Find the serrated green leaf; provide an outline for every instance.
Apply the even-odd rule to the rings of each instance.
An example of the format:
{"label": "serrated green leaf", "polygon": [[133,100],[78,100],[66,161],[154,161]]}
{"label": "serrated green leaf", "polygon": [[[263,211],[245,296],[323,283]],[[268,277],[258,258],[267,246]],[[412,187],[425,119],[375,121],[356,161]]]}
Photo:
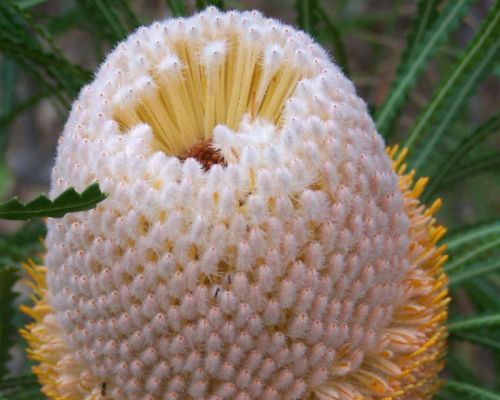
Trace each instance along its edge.
{"label": "serrated green leaf", "polygon": [[495,115],[484,124],[477,128],[469,135],[462,139],[449,154],[439,155],[444,159],[433,171],[430,175],[432,177],[422,199],[425,202],[431,198],[450,172],[456,169],[462,169],[457,167],[467,154],[479,144],[483,142],[486,138],[500,130],[500,115]]}
{"label": "serrated green leaf", "polygon": [[41,195],[26,204],[22,204],[15,198],[0,204],[0,218],[16,220],[26,220],[38,217],[49,217],[58,218],[63,216],[67,213],[89,210],[95,207],[97,203],[101,202],[106,198],[105,194],[101,192],[97,183],[94,183],[89,186],[80,194],[75,191],[74,188],[69,188],[53,200],[49,200],[45,195]]}
{"label": "serrated green leaf", "polygon": [[495,312],[484,315],[474,315],[469,317],[452,320],[449,321],[448,326],[448,331],[451,333],[466,331],[480,330],[493,327],[500,326],[500,311]]}
{"label": "serrated green leaf", "polygon": [[459,114],[461,108],[485,75],[492,67],[498,55],[500,48],[500,2],[496,2],[481,25],[478,31],[470,42],[458,61],[451,69],[444,80],[434,93],[431,100],[417,118],[404,147],[411,148],[415,146],[419,149],[412,152],[408,163],[416,169],[423,165],[436,148],[444,133]]}
{"label": "serrated green leaf", "polygon": [[467,332],[457,332],[452,335],[452,337],[461,340],[465,340],[500,352],[500,338],[491,336],[484,333],[478,334]]}
{"label": "serrated green leaf", "polygon": [[445,382],[444,388],[451,391],[469,396],[476,400],[500,400],[500,394],[491,391],[482,387],[477,386],[466,383],[449,380]]}
{"label": "serrated green leaf", "polygon": [[415,57],[411,59],[404,65],[400,67],[400,74],[394,81],[387,97],[375,116],[375,120],[377,129],[381,134],[386,135],[390,126],[392,125],[393,118],[397,115],[399,110],[419,75],[424,68],[427,62],[446,39],[453,29],[457,27],[459,22],[474,0],[457,0],[448,2],[446,6],[437,19],[433,22],[421,41],[416,47],[413,53]]}
{"label": "serrated green leaf", "polygon": [[9,351],[13,343],[13,337],[17,330],[12,322],[12,317],[14,310],[12,306],[16,296],[12,289],[17,280],[16,270],[12,268],[4,268],[0,270],[0,378],[7,372],[5,365],[9,358]]}

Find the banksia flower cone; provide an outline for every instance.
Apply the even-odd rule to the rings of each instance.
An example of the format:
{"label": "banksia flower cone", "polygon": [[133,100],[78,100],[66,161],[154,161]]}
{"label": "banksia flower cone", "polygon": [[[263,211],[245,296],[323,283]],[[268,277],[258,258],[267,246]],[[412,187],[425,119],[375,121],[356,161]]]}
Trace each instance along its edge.
{"label": "banksia flower cone", "polygon": [[24,331],[44,393],[51,399],[262,399],[429,399],[437,389],[445,349],[447,301],[443,248],[435,245],[445,231],[432,219],[439,202],[427,209],[417,201],[426,183],[405,172],[404,151],[386,148],[353,85],[317,44],[306,34],[254,12],[221,12],[213,8],[189,18],[168,20],[138,30],[112,52],[74,104],[60,141],[51,183],[54,196],[73,185],[78,191],[97,180],[109,197],[95,209],[48,220],[45,266],[29,266],[37,301],[27,312],[35,319]]}

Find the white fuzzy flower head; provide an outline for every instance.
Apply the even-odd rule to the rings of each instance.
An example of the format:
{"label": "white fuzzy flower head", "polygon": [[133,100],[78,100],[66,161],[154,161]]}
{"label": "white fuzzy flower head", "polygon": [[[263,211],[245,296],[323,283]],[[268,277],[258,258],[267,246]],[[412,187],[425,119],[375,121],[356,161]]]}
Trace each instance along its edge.
{"label": "white fuzzy flower head", "polygon": [[[249,400],[427,398],[435,382],[444,334],[441,325],[446,313],[441,251],[433,246],[442,232],[418,203],[419,182],[411,192],[411,176],[398,175],[399,161],[392,161],[353,85],[317,44],[306,34],[255,12],[222,12],[211,8],[190,18],[171,19],[139,29],[113,50],[74,104],[59,145],[52,179],[54,196],[71,186],[81,190],[96,180],[109,197],[95,209],[48,220],[46,289],[41,294],[45,312],[39,309],[38,324],[27,336],[42,362],[37,371],[47,394],[54,399],[216,399]],[[41,335],[48,344],[44,347],[32,338]]]}

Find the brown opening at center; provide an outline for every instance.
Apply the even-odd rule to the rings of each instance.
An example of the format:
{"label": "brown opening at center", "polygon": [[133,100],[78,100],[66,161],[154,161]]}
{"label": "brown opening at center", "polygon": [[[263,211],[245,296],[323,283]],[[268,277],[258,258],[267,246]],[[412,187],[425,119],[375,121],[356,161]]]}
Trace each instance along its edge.
{"label": "brown opening at center", "polygon": [[208,171],[213,165],[218,164],[223,166],[227,166],[227,164],[223,157],[220,153],[214,146],[211,140],[206,140],[199,142],[179,155],[178,154],[178,158],[183,161],[189,158],[193,158],[197,160],[203,167],[205,171]]}

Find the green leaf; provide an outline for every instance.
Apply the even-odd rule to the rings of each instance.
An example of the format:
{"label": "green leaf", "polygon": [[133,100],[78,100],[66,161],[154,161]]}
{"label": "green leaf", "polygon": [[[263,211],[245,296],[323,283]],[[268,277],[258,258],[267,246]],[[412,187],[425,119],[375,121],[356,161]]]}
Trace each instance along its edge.
{"label": "green leaf", "polygon": [[29,74],[33,77],[36,82],[42,86],[43,90],[53,93],[63,105],[68,106],[71,99],[77,95],[82,85],[90,78],[91,74],[68,61],[54,43],[53,39],[45,28],[33,21],[30,12],[21,9],[10,0],[2,0],[0,4],[0,51],[12,59]]}
{"label": "green leaf", "polygon": [[[15,96],[15,91],[17,84],[17,76],[18,76],[15,62],[6,58],[2,58],[0,65],[0,78],[1,76],[0,85],[1,89],[0,94],[0,120],[2,120],[4,115],[6,115],[12,112]],[[8,135],[8,129],[4,126],[0,125],[0,160],[3,160],[7,143]]]}
{"label": "green leaf", "polygon": [[500,130],[500,115],[496,115],[487,121],[487,122],[476,129],[469,135],[462,139],[448,155],[441,155],[443,161],[434,170],[434,172],[429,174],[432,178],[424,194],[423,199],[424,203],[431,198],[450,172],[456,169],[462,169],[457,167],[467,154],[479,144],[483,142],[486,138]]}
{"label": "green leaf", "polygon": [[23,9],[30,8],[43,3],[47,2],[49,0],[15,0],[15,4],[20,8]]}
{"label": "green leaf", "polygon": [[41,195],[24,205],[14,198],[0,204],[0,218],[16,220],[25,220],[37,217],[51,217],[58,218],[63,216],[67,213],[89,210],[95,207],[97,203],[101,202],[106,198],[105,194],[101,192],[97,183],[94,183],[89,186],[80,194],[75,191],[74,188],[69,188],[52,201],[48,199],[45,195]]}
{"label": "green leaf", "polygon": [[12,289],[17,280],[16,270],[12,268],[4,268],[0,270],[0,378],[7,372],[5,365],[9,358],[9,351],[13,343],[13,338],[16,333],[16,329],[12,321],[12,317],[14,313],[13,303],[16,297],[16,295]]}
{"label": "green leaf", "polygon": [[417,0],[417,10],[412,19],[410,29],[407,36],[406,47],[401,57],[401,60],[399,66],[401,68],[415,57],[417,48],[422,42],[427,31],[438,16],[438,7],[442,0]]}
{"label": "green leaf", "polygon": [[453,320],[449,321],[448,326],[448,331],[451,333],[474,330],[481,330],[489,327],[493,327],[500,326],[500,311],[495,312],[484,315],[475,315],[468,317]]}
{"label": "green leaf", "polygon": [[26,224],[19,230],[15,233],[11,235],[6,235],[0,236],[0,268],[7,267],[19,268],[20,263],[29,259],[38,259],[38,255],[43,249],[42,240],[46,233],[45,225],[39,221],[36,220]]}
{"label": "green leaf", "polygon": [[296,0],[295,5],[296,10],[297,14],[297,24],[300,28],[314,37],[317,37],[317,33],[318,13],[319,4],[318,0]]}
{"label": "green leaf", "polygon": [[186,8],[185,1],[183,0],[166,0],[167,5],[171,12],[173,16],[185,16],[186,14]]}
{"label": "green leaf", "polygon": [[469,263],[480,258],[497,251],[500,250],[500,238],[496,238],[483,243],[472,249],[456,257],[450,259],[445,266],[445,270],[449,273],[455,270],[459,270]]}
{"label": "green leaf", "polygon": [[500,219],[497,219],[470,227],[463,228],[455,233],[451,233],[446,240],[448,248],[449,260],[445,265],[445,271],[451,275],[458,273],[469,274],[465,271],[461,272],[468,264],[472,264],[480,262],[493,255],[498,253],[500,249]]}
{"label": "green leaf", "polygon": [[469,298],[476,310],[479,314],[500,310],[500,298],[498,295],[499,290],[493,282],[482,277],[479,277],[474,280],[464,282],[462,286],[465,290]]}
{"label": "green leaf", "polygon": [[111,43],[115,43],[125,38],[130,30],[136,27],[139,23],[137,19],[131,10],[128,2],[121,0],[108,0],[105,2],[101,0],[76,0],[77,6],[86,17],[88,28],[92,33],[102,38],[107,40]]}
{"label": "green leaf", "polygon": [[211,5],[216,7],[221,10],[225,9],[224,1],[222,0],[196,0],[195,5],[196,3],[196,7],[198,10],[202,10]]}
{"label": "green leaf", "polygon": [[479,243],[488,239],[500,237],[500,217],[491,221],[486,222],[463,228],[455,232],[451,232],[446,239],[448,253],[452,256],[459,253],[472,246],[473,247]]}
{"label": "green leaf", "polygon": [[491,349],[500,352],[500,338],[484,334],[485,333],[478,334],[466,332],[455,332],[452,337],[456,339],[465,340]]}
{"label": "green leaf", "polygon": [[130,1],[128,0],[114,0],[117,2],[117,6],[123,16],[123,17],[127,23],[128,28],[131,29],[135,28],[141,25],[141,22],[132,10],[130,6]]}
{"label": "green leaf", "polygon": [[448,355],[447,363],[447,367],[453,378],[473,384],[479,383],[474,370],[471,366],[467,359],[461,354],[457,354],[457,352],[453,352]]}
{"label": "green leaf", "polygon": [[466,383],[449,380],[447,380],[444,385],[444,389],[452,391],[459,394],[463,394],[471,397],[476,400],[500,400],[500,394],[492,392],[485,388],[473,385]]}
{"label": "green leaf", "polygon": [[0,197],[1,199],[5,198],[8,194],[14,182],[14,179],[11,173],[4,162],[2,161],[2,157],[0,157]]}
{"label": "green leaf", "polygon": [[412,52],[415,56],[400,67],[400,74],[394,81],[387,97],[375,116],[375,120],[378,131],[382,134],[386,136],[393,121],[420,73],[441,44],[444,42],[452,30],[457,27],[459,22],[474,0],[456,0],[448,2],[439,16],[431,25],[421,41]]}
{"label": "green leaf", "polygon": [[27,385],[34,385],[37,383],[37,379],[35,375],[33,374],[29,374],[27,375],[14,377],[4,378],[0,380],[0,390],[4,390]]}
{"label": "green leaf", "polygon": [[[450,234],[446,241],[448,248],[449,260],[445,265],[445,271],[452,276],[457,273],[460,280],[466,279],[468,272],[467,265],[477,263],[494,254],[498,254],[500,247],[500,218],[486,223],[480,224],[473,227],[463,229],[455,233]],[[487,270],[489,267],[485,265],[479,267]],[[460,274],[464,274],[464,278],[460,278]],[[480,269],[479,271],[485,271]]]}
{"label": "green leaf", "polygon": [[40,386],[36,377],[33,373],[29,374],[5,378],[0,381],[0,400],[2,400],[2,395],[11,400],[44,400],[47,398],[40,392]]}
{"label": "green leaf", "polygon": [[451,184],[469,178],[478,173],[490,170],[495,169],[500,165],[500,151],[497,151],[492,154],[488,156],[484,156],[480,155],[465,162],[460,164],[460,167],[450,171],[449,175],[445,177],[442,183],[442,186]]}
{"label": "green leaf", "polygon": [[459,284],[463,282],[477,277],[495,272],[500,271],[500,257],[493,257],[482,262],[471,265],[461,269],[456,269],[452,270],[449,274],[449,287],[454,286]]}
{"label": "green leaf", "polygon": [[339,30],[333,21],[328,14],[321,5],[318,5],[317,11],[319,20],[321,22],[323,22],[324,28],[322,31],[328,36],[333,46],[335,59],[336,63],[340,66],[345,74],[349,76],[349,69],[347,53],[341,34]]}
{"label": "green leaf", "polygon": [[[437,9],[442,0],[417,0],[417,9],[411,21],[411,25],[407,35],[406,46],[401,56],[396,73],[395,83],[405,73],[405,69],[415,57],[418,46],[422,44],[423,39],[431,26],[438,16],[438,11]],[[401,107],[399,107],[393,115],[388,120],[387,124],[383,127],[384,131],[382,133],[388,139],[391,135],[393,127],[401,112]]]}
{"label": "green leaf", "polygon": [[6,127],[11,123],[21,114],[35,105],[41,100],[51,94],[47,92],[42,92],[33,95],[13,106],[8,112],[4,112],[0,117],[0,131]]}
{"label": "green leaf", "polygon": [[461,56],[457,63],[446,76],[444,80],[434,93],[431,100],[418,117],[404,146],[410,148],[418,145],[418,150],[414,151],[409,160],[409,164],[416,169],[425,163],[433,151],[436,151],[438,143],[451,124],[459,114],[460,109],[485,75],[492,67],[500,49],[500,22],[500,2],[496,2]]}

